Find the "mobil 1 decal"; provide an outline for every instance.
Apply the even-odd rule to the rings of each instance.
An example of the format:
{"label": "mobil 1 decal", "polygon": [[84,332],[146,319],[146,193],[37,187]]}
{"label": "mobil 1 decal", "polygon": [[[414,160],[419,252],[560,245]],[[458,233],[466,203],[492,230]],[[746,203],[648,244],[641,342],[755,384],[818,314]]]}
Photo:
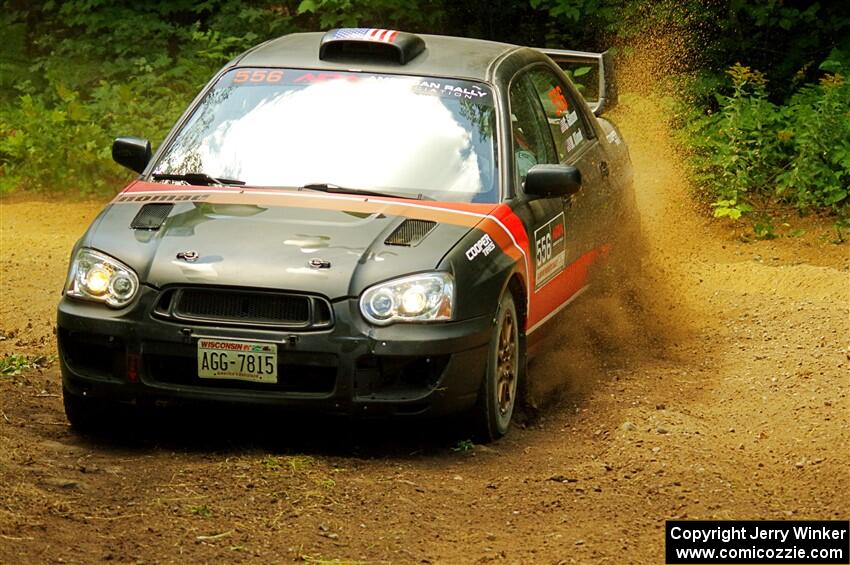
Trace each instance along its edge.
{"label": "mobil 1 decal", "polygon": [[565,268],[565,216],[562,212],[534,231],[535,257],[536,261],[535,276],[535,289],[539,289],[553,278]]}

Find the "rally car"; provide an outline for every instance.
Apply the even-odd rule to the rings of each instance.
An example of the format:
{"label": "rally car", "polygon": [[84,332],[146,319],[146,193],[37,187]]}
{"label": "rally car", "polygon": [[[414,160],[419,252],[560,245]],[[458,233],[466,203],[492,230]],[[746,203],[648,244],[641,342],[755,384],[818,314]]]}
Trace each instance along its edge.
{"label": "rally car", "polygon": [[[616,102],[607,54],[539,50],[488,41],[374,29],[337,29],[322,33],[296,33],[265,42],[232,60],[212,78],[153,155],[149,141],[128,136],[114,140],[113,159],[141,174],[104,208],[74,248],[58,314],[58,338],[66,415],[75,429],[91,430],[110,425],[103,412],[118,403],[205,401],[273,405],[282,409],[373,416],[418,416],[465,412],[484,441],[507,433],[525,376],[526,362],[558,313],[590,285],[595,267],[611,255],[618,227],[636,221],[628,150],[615,126],[599,116]],[[585,78],[581,94],[568,74]]]}

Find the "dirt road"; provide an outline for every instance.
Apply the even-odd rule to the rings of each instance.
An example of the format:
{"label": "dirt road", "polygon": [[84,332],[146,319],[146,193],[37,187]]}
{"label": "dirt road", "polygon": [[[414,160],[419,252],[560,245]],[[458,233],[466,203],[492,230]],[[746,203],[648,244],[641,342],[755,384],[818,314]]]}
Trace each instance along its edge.
{"label": "dirt road", "polygon": [[[663,520],[675,517],[731,519],[846,518],[850,502],[850,408],[848,370],[848,244],[836,245],[828,222],[794,220],[782,233],[803,227],[805,234],[744,244],[736,228],[712,223],[688,209],[687,185],[668,144],[669,132],[652,103],[626,99],[619,118],[636,164],[638,196],[649,246],[642,278],[580,301],[565,315],[551,352],[531,367],[541,414],[493,446],[472,446],[451,422],[438,427],[381,422],[357,425],[284,419],[274,414],[167,412],[147,429],[128,428],[101,438],[78,438],[64,423],[57,366],[0,379],[0,563],[338,562],[399,563],[663,563]],[[0,353],[53,353],[53,315],[70,247],[103,203],[61,203],[11,199],[2,204]],[[638,307],[620,289],[638,287]]]}

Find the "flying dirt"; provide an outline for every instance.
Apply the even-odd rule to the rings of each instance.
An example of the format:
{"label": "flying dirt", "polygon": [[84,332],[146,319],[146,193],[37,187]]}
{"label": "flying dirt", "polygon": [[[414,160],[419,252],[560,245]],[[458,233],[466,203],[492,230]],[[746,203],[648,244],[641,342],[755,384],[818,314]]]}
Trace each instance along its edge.
{"label": "flying dirt", "polygon": [[72,244],[104,202],[41,201],[30,197],[7,197],[2,204],[0,354],[47,355],[39,367],[0,377],[0,563],[48,562],[217,562],[520,563],[663,563],[664,519],[839,519],[850,505],[850,406],[848,398],[848,307],[850,296],[847,244],[837,244],[829,220],[790,220],[804,235],[744,243],[736,226],[719,224],[694,210],[685,173],[671,146],[668,122],[657,101],[644,94],[623,97],[616,119],[631,147],[644,235],[630,255],[637,268],[612,271],[609,283],[576,301],[561,317],[561,329],[547,353],[532,364],[530,400],[536,408],[501,441],[486,447],[472,444],[458,425],[421,423],[328,421],[286,418],[274,413],[163,410],[140,426],[121,420],[104,436],[82,437],[70,432],[63,416],[53,330],[56,306]]}

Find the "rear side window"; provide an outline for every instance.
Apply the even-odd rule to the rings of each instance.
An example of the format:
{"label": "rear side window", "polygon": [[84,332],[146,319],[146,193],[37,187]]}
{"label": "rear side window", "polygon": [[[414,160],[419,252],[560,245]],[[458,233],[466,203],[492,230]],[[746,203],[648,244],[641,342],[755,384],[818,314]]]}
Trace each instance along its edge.
{"label": "rear side window", "polygon": [[580,111],[571,93],[554,72],[547,67],[539,67],[530,71],[528,75],[535,91],[543,107],[550,128],[557,147],[559,161],[569,161],[572,155],[578,153],[588,141],[588,133],[579,113]]}

